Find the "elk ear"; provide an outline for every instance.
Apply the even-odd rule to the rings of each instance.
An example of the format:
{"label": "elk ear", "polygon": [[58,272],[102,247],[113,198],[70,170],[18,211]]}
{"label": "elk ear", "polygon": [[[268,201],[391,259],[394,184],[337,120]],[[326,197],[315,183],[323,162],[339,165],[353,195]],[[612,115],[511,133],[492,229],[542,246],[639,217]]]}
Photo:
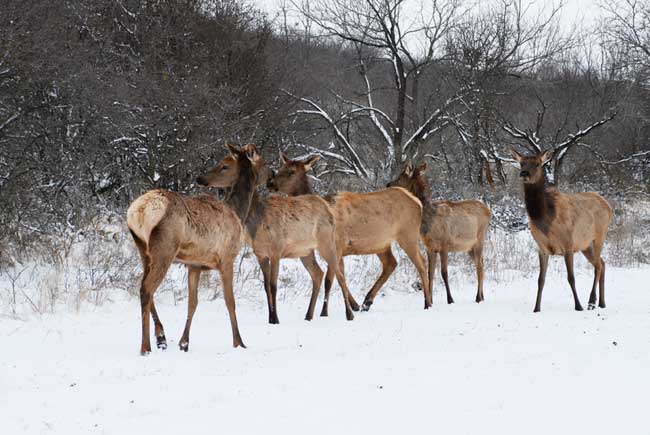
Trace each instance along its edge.
{"label": "elk ear", "polygon": [[523,156],[520,154],[514,149],[510,149],[510,153],[513,158],[518,162],[521,163],[523,159]]}
{"label": "elk ear", "polygon": [[315,155],[311,157],[304,162],[304,166],[306,171],[310,170],[321,158],[321,156],[319,155]]}
{"label": "elk ear", "polygon": [[542,164],[544,164],[551,160],[552,156],[553,158],[554,150],[552,149],[550,149],[543,152],[540,157],[542,162]]}
{"label": "elk ear", "polygon": [[408,161],[407,162],[404,171],[407,176],[410,177],[412,176],[414,171],[413,168],[412,162],[410,160]]}
{"label": "elk ear", "polygon": [[231,144],[227,143],[226,142],[225,146],[232,156],[236,158],[239,156],[239,149],[235,146]]}
{"label": "elk ear", "polygon": [[422,174],[426,171],[427,167],[427,163],[426,162],[422,162],[415,170],[416,173]]}
{"label": "elk ear", "polygon": [[290,158],[282,151],[280,151],[280,160],[283,165],[287,165],[290,161]]}
{"label": "elk ear", "polygon": [[255,145],[249,144],[253,146],[246,146],[246,157],[255,165],[260,161],[261,157]]}

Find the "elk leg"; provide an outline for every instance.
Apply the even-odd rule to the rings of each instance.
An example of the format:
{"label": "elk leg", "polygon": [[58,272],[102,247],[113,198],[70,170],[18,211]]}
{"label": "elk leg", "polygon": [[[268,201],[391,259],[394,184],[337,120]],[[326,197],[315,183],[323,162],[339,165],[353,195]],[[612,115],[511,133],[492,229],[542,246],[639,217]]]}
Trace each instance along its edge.
{"label": "elk leg", "polygon": [[540,251],[539,252],[539,257],[540,269],[538,279],[538,288],[536,302],[534,312],[539,312],[541,309],[541,305],[542,293],[545,282],[545,278],[548,264],[548,255]]}
{"label": "elk leg", "polygon": [[594,243],[594,254],[595,258],[599,260],[600,267],[599,278],[599,308],[606,308],[605,299],[605,263],[601,256],[604,240],[599,240]]}
{"label": "elk leg", "polygon": [[272,324],[275,322],[272,322],[274,310],[273,299],[271,289],[271,269],[270,262],[269,258],[258,258],[258,262],[262,271],[264,283],[265,291],[267,299],[269,318],[268,322]]}
{"label": "elk leg", "polygon": [[188,266],[188,312],[184,331],[179,342],[179,346],[180,350],[187,352],[189,347],[189,337],[192,320],[198,304],[198,288],[201,271],[201,267]]}
{"label": "elk leg", "polygon": [[172,255],[167,255],[163,257],[153,258],[149,269],[143,277],[140,293],[142,321],[142,332],[141,355],[146,355],[151,352],[150,337],[150,318],[152,310],[153,295],[163,279],[173,260],[175,251],[172,251]]}
{"label": "elk leg", "polygon": [[414,240],[411,236],[398,241],[398,243],[405,252],[411,261],[415,266],[420,276],[423,286],[423,291],[425,300],[424,303],[424,308],[427,309],[431,307],[432,303],[431,291],[429,284],[428,274],[424,265],[424,261],[418,246],[418,236]]}
{"label": "elk leg", "polygon": [[277,285],[279,273],[280,259],[278,258],[270,258],[270,290],[272,298],[272,304],[273,310],[270,319],[270,324],[280,324],[278,317],[277,312]]}
{"label": "elk leg", "polygon": [[436,264],[437,252],[433,251],[427,251],[428,268],[429,286],[431,293],[433,290]]}
{"label": "elk leg", "polygon": [[583,309],[580,303],[577,292],[575,286],[575,282],[573,262],[573,253],[571,252],[564,255],[567,272],[567,278],[573,294],[575,305],[575,311],[582,311]]}
{"label": "elk leg", "polygon": [[308,272],[312,280],[312,292],[308,310],[306,315],[305,320],[311,321],[313,318],[314,311],[324,274],[318,265],[313,250],[310,255],[301,258],[301,261]]}
{"label": "elk leg", "polygon": [[592,310],[595,308],[597,300],[596,289],[599,279],[599,274],[601,269],[600,264],[600,260],[594,255],[593,245],[587,249],[582,251],[583,254],[587,259],[594,267],[594,278],[588,304],[588,310]]}
{"label": "elk leg", "polygon": [[224,290],[224,297],[230,320],[233,338],[233,347],[237,348],[238,347],[246,348],[240,335],[236,316],[233,286],[233,261],[221,265],[219,271],[222,279]]}
{"label": "elk leg", "polygon": [[[360,308],[358,303],[357,302],[354,298],[352,294],[348,290],[348,296],[350,304],[350,308],[351,307],[353,311],[359,311]],[[340,256],[340,260],[338,264],[338,269],[345,277],[345,267],[344,263],[343,256]]]}
{"label": "elk leg", "polygon": [[381,274],[365,298],[362,307],[362,311],[368,311],[373,303],[376,295],[381,288],[395,269],[397,265],[397,262],[389,246],[387,250],[377,254],[382,264],[382,270]]}
{"label": "elk leg", "polygon": [[484,301],[483,286],[484,273],[483,254],[483,246],[477,246],[473,248],[470,254],[474,262],[476,268],[478,284],[476,299],[475,301],[478,303]]}
{"label": "elk leg", "polygon": [[598,303],[599,308],[606,308],[605,297],[605,264],[604,260],[600,257],[601,271],[600,269],[599,282],[599,305]]}
{"label": "elk leg", "polygon": [[322,317],[328,317],[328,305],[331,288],[332,287],[335,274],[334,270],[328,266],[328,267],[325,279],[325,288],[323,304],[322,309],[320,315]]}
{"label": "elk leg", "polygon": [[152,297],[151,306],[151,314],[154,322],[155,334],[157,343],[157,347],[162,350],[164,350],[167,348],[167,344],[163,326],[157,313],[154,301]]}
{"label": "elk leg", "polygon": [[447,300],[448,304],[455,303],[451,295],[450,290],[448,279],[448,252],[444,249],[440,251],[441,265],[441,272],[444,283],[446,288]]}
{"label": "elk leg", "polygon": [[335,244],[333,243],[328,243],[324,246],[319,246],[321,257],[324,258],[328,265],[328,271],[333,270],[336,276],[338,282],[341,289],[345,306],[346,316],[347,320],[354,320],[354,314],[349,302],[349,290],[343,272],[338,267],[341,256],[337,255]]}

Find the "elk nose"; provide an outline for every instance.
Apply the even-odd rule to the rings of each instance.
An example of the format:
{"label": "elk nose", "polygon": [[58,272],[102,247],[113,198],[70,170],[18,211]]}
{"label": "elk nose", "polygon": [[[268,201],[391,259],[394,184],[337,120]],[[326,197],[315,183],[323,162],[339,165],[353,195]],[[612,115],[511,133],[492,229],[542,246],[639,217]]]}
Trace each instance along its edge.
{"label": "elk nose", "polygon": [[273,179],[269,179],[266,185],[268,189],[275,189],[275,183]]}
{"label": "elk nose", "polygon": [[519,175],[521,177],[528,177],[530,175],[529,172],[529,171],[522,170]]}
{"label": "elk nose", "polygon": [[208,182],[206,178],[202,176],[200,176],[196,178],[196,183],[202,186],[207,186],[208,184]]}

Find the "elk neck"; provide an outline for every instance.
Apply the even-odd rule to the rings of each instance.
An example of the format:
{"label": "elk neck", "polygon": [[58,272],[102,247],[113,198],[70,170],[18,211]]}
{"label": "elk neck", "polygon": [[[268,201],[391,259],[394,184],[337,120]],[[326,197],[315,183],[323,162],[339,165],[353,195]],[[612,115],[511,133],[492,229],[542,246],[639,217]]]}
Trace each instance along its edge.
{"label": "elk neck", "polygon": [[255,175],[253,172],[252,167],[245,165],[240,171],[236,182],[227,194],[225,202],[233,209],[243,224],[245,223],[249,214],[256,190],[255,181]]}
{"label": "elk neck", "polygon": [[432,200],[432,195],[431,190],[425,178],[421,175],[414,180],[412,193],[419,199],[423,207],[423,212],[421,228],[421,233],[426,234],[428,233],[433,219],[437,212],[437,205]]}
{"label": "elk neck", "polygon": [[295,187],[290,194],[292,196],[297,196],[301,195],[314,194],[310,184],[306,173],[302,174],[299,180],[295,185]]}
{"label": "elk neck", "polygon": [[260,197],[256,189],[252,196],[250,210],[247,216],[245,221],[243,223],[248,233],[253,240],[255,239],[259,225],[260,225],[265,213],[266,207],[266,199]]}
{"label": "elk neck", "polygon": [[546,186],[545,177],[542,175],[536,183],[524,184],[524,196],[527,213],[531,222],[545,234],[547,234],[551,223],[555,215],[555,200],[551,192]]}

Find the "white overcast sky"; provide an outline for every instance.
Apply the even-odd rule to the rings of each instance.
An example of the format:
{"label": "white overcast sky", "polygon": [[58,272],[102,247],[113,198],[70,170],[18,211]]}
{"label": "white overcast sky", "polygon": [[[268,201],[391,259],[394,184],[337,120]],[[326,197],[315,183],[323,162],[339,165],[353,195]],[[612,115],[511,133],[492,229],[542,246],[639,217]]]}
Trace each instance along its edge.
{"label": "white overcast sky", "polygon": [[[588,26],[593,26],[597,21],[600,11],[598,4],[599,0],[564,0],[565,5],[562,10],[562,21],[568,26],[576,24],[580,27]],[[268,12],[271,17],[275,16],[278,11],[278,6],[281,0],[248,0],[262,9]],[[557,4],[559,0],[554,1],[550,0],[534,0],[538,4]],[[475,4],[482,5],[489,4],[493,0],[474,0]]]}

